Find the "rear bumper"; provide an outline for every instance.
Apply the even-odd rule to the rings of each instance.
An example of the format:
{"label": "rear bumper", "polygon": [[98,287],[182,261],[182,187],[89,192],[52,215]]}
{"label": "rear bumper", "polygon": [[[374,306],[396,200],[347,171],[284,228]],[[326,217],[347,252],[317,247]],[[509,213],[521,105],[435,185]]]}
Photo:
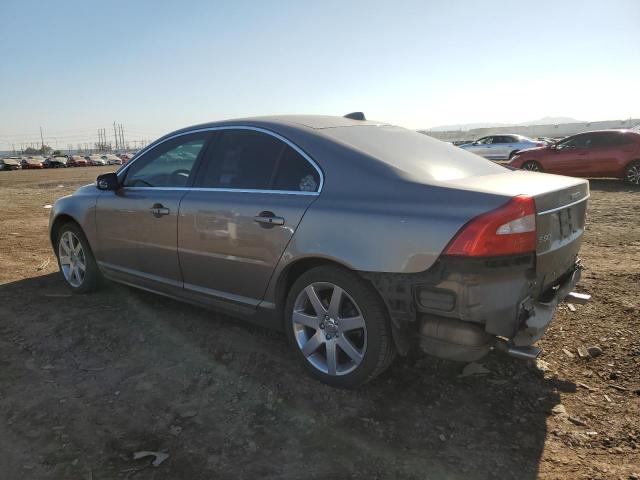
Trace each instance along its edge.
{"label": "rear bumper", "polygon": [[531,345],[543,336],[552,320],[558,304],[565,300],[567,296],[571,293],[581,278],[581,268],[577,265],[573,271],[568,273],[560,284],[540,300],[535,301],[531,300],[522,305],[526,312],[526,319],[520,329],[512,339],[513,346],[526,346]]}
{"label": "rear bumper", "polygon": [[580,279],[582,269],[577,261],[553,285],[540,294],[540,287],[535,271],[535,255],[512,258],[465,260],[442,258],[427,272],[406,275],[375,273],[363,273],[377,288],[389,308],[395,341],[400,353],[406,353],[412,345],[417,343],[425,352],[443,358],[462,361],[472,361],[481,358],[499,341],[517,352],[518,348],[530,346],[542,337],[550,324],[557,307],[571,292]]}

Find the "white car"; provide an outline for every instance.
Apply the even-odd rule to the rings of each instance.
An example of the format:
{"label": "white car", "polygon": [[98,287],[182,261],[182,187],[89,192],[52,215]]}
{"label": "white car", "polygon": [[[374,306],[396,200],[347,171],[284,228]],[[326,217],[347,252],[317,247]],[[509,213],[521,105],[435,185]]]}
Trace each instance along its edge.
{"label": "white car", "polygon": [[106,161],[108,165],[122,165],[122,160],[115,155],[106,155],[101,158]]}
{"label": "white car", "polygon": [[88,159],[89,164],[93,166],[105,166],[106,162],[101,156],[97,155],[91,155]]}
{"label": "white car", "polygon": [[541,141],[537,141],[521,135],[513,134],[505,134],[503,135],[492,135],[481,138],[471,143],[460,145],[461,148],[491,160],[503,160],[510,159],[518,152],[525,149],[534,148],[547,145]]}

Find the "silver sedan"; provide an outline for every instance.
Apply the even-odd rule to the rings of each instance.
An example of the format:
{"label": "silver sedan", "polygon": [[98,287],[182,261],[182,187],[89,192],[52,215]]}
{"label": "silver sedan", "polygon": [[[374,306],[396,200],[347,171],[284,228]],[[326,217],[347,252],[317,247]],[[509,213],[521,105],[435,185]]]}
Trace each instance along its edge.
{"label": "silver sedan", "polygon": [[534,148],[546,145],[546,143],[541,141],[537,141],[521,135],[513,134],[507,134],[505,135],[494,135],[483,137],[471,143],[460,145],[461,148],[489,159],[496,160],[503,160],[510,159],[518,152],[525,149]]}
{"label": "silver sedan", "polygon": [[96,182],[54,202],[50,220],[50,236],[64,282],[79,295],[96,289],[105,278],[195,304],[285,331],[299,361],[311,375],[335,387],[356,387],[384,371],[397,355],[419,346],[425,352],[445,359],[472,361],[497,347],[518,358],[534,358],[540,350],[533,346],[549,325],[557,304],[569,295],[581,276],[577,257],[584,227],[588,182],[575,178],[511,170],[417,132],[351,115],[344,117],[296,116],[253,118],[212,123],[182,129],[158,139],[115,173],[100,174]]}

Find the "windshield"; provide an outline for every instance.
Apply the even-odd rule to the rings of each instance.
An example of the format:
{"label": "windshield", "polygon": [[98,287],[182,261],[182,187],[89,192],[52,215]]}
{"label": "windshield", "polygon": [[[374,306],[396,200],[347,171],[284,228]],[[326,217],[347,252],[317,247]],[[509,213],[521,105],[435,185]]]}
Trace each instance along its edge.
{"label": "windshield", "polygon": [[364,126],[322,129],[324,133],[364,152],[389,165],[421,180],[432,181],[443,181],[464,178],[477,175],[485,175],[504,172],[505,168],[474,154],[428,136],[417,132],[393,126],[373,126]]}

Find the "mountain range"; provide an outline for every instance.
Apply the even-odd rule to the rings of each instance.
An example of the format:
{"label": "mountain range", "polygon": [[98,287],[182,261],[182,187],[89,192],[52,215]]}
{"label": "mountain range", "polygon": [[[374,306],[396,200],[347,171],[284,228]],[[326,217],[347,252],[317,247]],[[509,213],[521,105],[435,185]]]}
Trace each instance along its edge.
{"label": "mountain range", "polygon": [[438,126],[424,130],[433,131],[439,131],[460,130],[465,131],[480,128],[489,128],[509,126],[520,126],[543,125],[551,125],[571,123],[582,123],[582,121],[569,117],[543,117],[543,118],[536,120],[513,124],[505,123],[474,123]]}

